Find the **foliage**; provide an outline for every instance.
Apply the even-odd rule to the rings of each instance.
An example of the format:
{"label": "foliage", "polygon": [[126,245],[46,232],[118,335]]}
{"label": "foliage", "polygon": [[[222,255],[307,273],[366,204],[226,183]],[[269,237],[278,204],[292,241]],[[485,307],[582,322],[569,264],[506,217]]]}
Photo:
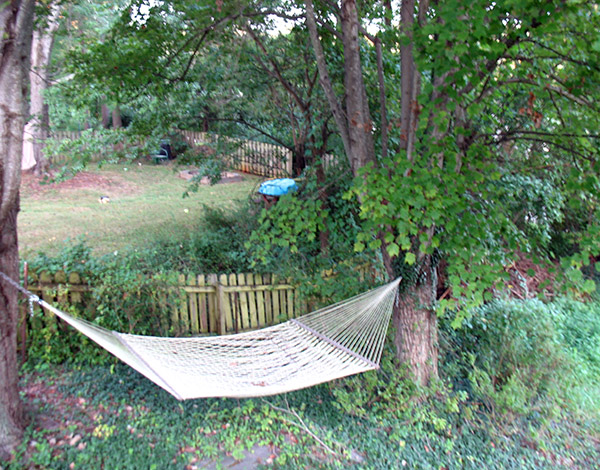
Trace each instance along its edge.
{"label": "foliage", "polygon": [[[81,304],[60,306],[76,316],[80,316],[100,326],[113,330],[143,334],[166,335],[170,332],[169,318],[165,316],[179,301],[180,295],[177,285],[177,275],[161,270],[147,272],[135,256],[118,256],[113,254],[95,258],[84,241],[80,240],[76,245],[68,246],[54,258],[41,253],[30,262],[30,272],[46,272],[53,274],[59,271],[78,273],[91,288],[90,293],[83,296]],[[52,317],[45,321],[41,312],[33,317],[28,338],[28,353],[32,364],[72,362],[79,363],[102,363],[110,360],[108,355],[75,331],[58,322]],[[55,294],[58,300],[66,298],[69,291],[69,284],[58,286]]]}
{"label": "foliage", "polygon": [[176,271],[184,273],[220,273],[247,272],[251,270],[252,264],[251,255],[245,245],[248,235],[256,226],[256,209],[252,201],[246,201],[235,209],[227,211],[204,206],[204,223],[201,229],[192,233],[184,238],[175,238],[162,240],[145,249],[140,249],[129,255],[135,258],[138,265],[147,273],[157,270]]}
{"label": "foliage", "polygon": [[357,219],[358,205],[353,201],[347,201],[343,196],[351,184],[345,171],[338,173],[328,172],[325,182],[318,182],[309,167],[301,181],[299,191],[282,196],[275,205],[261,211],[258,222],[245,246],[252,255],[254,265],[289,279],[297,286],[299,295],[317,305],[333,302],[347,298],[371,287],[383,278],[377,253],[371,250],[360,254],[353,254],[353,242],[359,230]]}
{"label": "foliage", "polygon": [[148,155],[152,149],[158,147],[152,139],[148,140],[145,145],[139,145],[138,136],[133,134],[128,129],[96,130],[89,129],[81,132],[78,138],[70,139],[49,139],[45,148],[45,154],[50,160],[54,157],[67,157],[68,164],[61,166],[58,173],[52,181],[60,181],[67,179],[83,169],[92,161],[100,164],[115,163],[121,160],[132,160]]}
{"label": "foliage", "polygon": [[475,400],[481,400],[493,418],[506,423],[524,420],[536,420],[544,423],[563,418],[565,414],[589,413],[597,418],[600,407],[600,395],[593,392],[600,380],[599,358],[600,320],[597,303],[587,304],[563,298],[549,304],[535,299],[524,301],[498,299],[476,310],[470,319],[464,321],[462,329],[452,330],[447,319],[443,324],[444,347],[448,368],[446,372],[459,387],[470,392]]}
{"label": "foliage", "polygon": [[[432,469],[443,467],[450,469],[521,469],[590,468],[594,466],[600,451],[594,444],[590,418],[558,420],[551,425],[541,423],[539,419],[524,420],[520,429],[506,429],[494,424],[495,417],[479,406],[479,396],[468,397],[464,391],[455,391],[441,382],[430,389],[417,390],[414,384],[404,379],[402,369],[398,369],[392,351],[386,350],[382,370],[284,395],[262,399],[208,399],[177,402],[164,391],[124,365],[57,369],[52,367],[26,373],[23,385],[26,393],[37,393],[35,402],[39,409],[14,460],[2,465],[9,470],[35,465],[50,469],[66,468],[74,461],[76,468],[181,468],[185,466],[228,465],[243,457],[248,449],[270,448],[275,468],[352,468],[386,469],[398,467]],[[62,420],[61,426],[39,430],[37,423],[42,415],[46,421],[52,419]]]}

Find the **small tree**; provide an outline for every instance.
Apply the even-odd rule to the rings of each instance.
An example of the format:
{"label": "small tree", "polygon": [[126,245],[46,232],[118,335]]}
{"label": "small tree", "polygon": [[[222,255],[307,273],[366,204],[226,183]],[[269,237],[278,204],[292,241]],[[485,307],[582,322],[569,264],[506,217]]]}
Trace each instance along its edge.
{"label": "small tree", "polygon": [[[305,1],[306,15],[322,84],[337,122],[347,155],[358,182],[355,192],[361,203],[365,229],[356,246],[380,247],[389,276],[404,275],[406,290],[394,315],[396,356],[409,367],[418,383],[425,384],[437,376],[437,313],[447,308],[457,312],[456,325],[469,307],[485,301],[506,276],[505,266],[523,253],[547,259],[553,256],[547,240],[529,236],[534,225],[546,225],[560,220],[567,206],[552,214],[548,207],[518,209],[514,199],[532,197],[525,184],[515,193],[515,176],[524,177],[519,181],[536,181],[560,194],[583,217],[575,230],[568,234],[574,253],[562,262],[570,281],[582,281],[580,268],[598,253],[598,121],[599,68],[596,57],[600,47],[596,32],[600,18],[594,6],[567,1],[532,2],[437,2],[406,0],[401,3],[398,28],[389,28],[390,4],[379,11],[389,48],[398,52],[390,59],[400,66],[401,78],[394,95],[400,102],[400,115],[388,121],[398,123],[392,157],[374,158],[371,119],[365,56],[360,35],[368,36],[361,22],[375,3],[361,3],[362,19],[356,0],[340,0],[331,13],[331,2]],[[331,30],[341,32],[344,73],[344,100],[335,95],[336,85],[329,77],[328,64],[341,59],[335,50],[323,51],[321,37]],[[443,260],[448,297],[437,298],[439,260]],[[592,281],[578,284],[585,289],[593,288]]]}
{"label": "small tree", "polygon": [[49,5],[49,12],[40,15],[38,27],[34,30],[32,42],[30,81],[30,107],[31,119],[30,119],[33,144],[33,155],[36,162],[35,175],[41,175],[47,170],[48,162],[43,153],[43,146],[48,137],[49,118],[48,113],[48,107],[44,99],[44,92],[48,88],[50,59],[54,42],[55,33],[58,27],[58,18],[60,7],[58,3],[54,2]]}

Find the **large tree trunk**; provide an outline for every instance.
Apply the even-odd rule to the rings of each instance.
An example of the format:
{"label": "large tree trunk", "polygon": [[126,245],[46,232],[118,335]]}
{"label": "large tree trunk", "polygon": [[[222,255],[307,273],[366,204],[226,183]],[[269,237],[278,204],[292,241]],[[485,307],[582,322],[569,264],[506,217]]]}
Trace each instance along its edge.
{"label": "large tree trunk", "polygon": [[[27,97],[29,61],[33,23],[34,0],[11,0],[0,5],[0,205],[0,269],[13,279],[18,279],[17,215],[19,208],[19,189],[21,173],[22,141],[24,125],[28,102]],[[0,459],[6,459],[16,447],[21,439],[23,426],[22,407],[18,391],[18,376],[16,346],[16,338],[18,311],[17,304],[17,291],[5,282],[0,280]]]}
{"label": "large tree trunk", "polygon": [[[358,12],[355,0],[342,0],[340,7],[340,21],[344,51],[344,63],[345,107],[337,100],[328,71],[324,53],[319,37],[312,0],[306,0],[306,21],[318,66],[321,83],[331,108],[354,174],[369,162],[375,160],[371,121],[361,66],[358,36],[359,26]],[[422,267],[420,282],[408,289],[394,313],[394,324],[396,328],[395,346],[399,360],[407,365],[416,383],[426,385],[437,376],[437,320],[433,307],[435,302],[434,271],[431,266],[431,259],[427,258],[419,260]],[[415,64],[413,49],[410,41],[401,45],[401,147],[406,150],[407,159],[413,160],[419,108],[417,102],[420,86],[420,76]],[[412,37],[416,2],[412,0],[401,1],[401,28],[408,37]],[[382,241],[382,253],[385,267],[390,277],[395,278],[394,260],[389,256],[384,238],[385,228],[377,235]],[[424,22],[428,4],[428,0],[422,0],[419,4],[419,22]],[[383,2],[389,10],[390,2]],[[384,83],[380,75],[379,80]]]}
{"label": "large tree trunk", "polygon": [[431,268],[429,259],[425,260],[426,266],[420,273],[418,282],[407,289],[400,298],[394,309],[393,322],[395,333],[394,343],[397,357],[401,363],[408,367],[408,371],[415,383],[425,386],[438,377],[438,353],[437,320],[434,304],[436,297],[436,270]]}
{"label": "large tree trunk", "polygon": [[373,124],[370,114],[362,69],[358,34],[359,24],[357,8],[355,0],[342,0],[341,14],[342,37],[344,48],[344,76],[346,115],[348,132],[350,142],[351,154],[350,159],[353,172],[356,176],[359,169],[364,167],[369,162],[375,161],[375,155],[373,137]]}
{"label": "large tree trunk", "polygon": [[44,101],[43,93],[48,87],[48,71],[54,40],[54,34],[58,26],[59,4],[53,3],[50,14],[44,23],[46,27],[42,30],[36,30],[33,34],[32,44],[30,80],[31,84],[30,95],[30,106],[33,147],[33,153],[36,163],[34,171],[38,176],[47,171],[48,162],[43,153],[44,144],[48,137],[48,108]]}
{"label": "large tree trunk", "polygon": [[[22,407],[18,392],[17,341],[17,324],[18,320],[17,291],[0,278],[0,352],[0,415],[0,460],[6,459],[19,443],[22,435],[23,424]],[[17,220],[18,205],[14,205],[2,222],[2,229],[0,233],[0,270],[14,280],[19,278],[18,267]]]}

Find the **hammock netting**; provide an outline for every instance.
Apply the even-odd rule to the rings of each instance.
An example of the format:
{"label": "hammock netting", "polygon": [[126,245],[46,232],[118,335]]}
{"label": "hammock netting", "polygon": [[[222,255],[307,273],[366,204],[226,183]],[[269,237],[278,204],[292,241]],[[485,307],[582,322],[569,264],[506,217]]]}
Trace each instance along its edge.
{"label": "hammock netting", "polygon": [[111,331],[63,312],[18,286],[43,307],[49,310],[117,357],[180,400],[213,397],[255,397],[284,393],[308,387],[354,374],[378,368],[387,330],[397,292],[398,280],[344,301],[277,325],[254,331],[224,336],[173,338],[133,335]]}

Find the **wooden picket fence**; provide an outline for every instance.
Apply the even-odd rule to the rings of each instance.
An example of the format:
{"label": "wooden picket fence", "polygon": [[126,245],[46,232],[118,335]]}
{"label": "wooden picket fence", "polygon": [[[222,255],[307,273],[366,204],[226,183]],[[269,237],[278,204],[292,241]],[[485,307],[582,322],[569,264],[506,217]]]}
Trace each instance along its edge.
{"label": "wooden picket fence", "polygon": [[193,147],[209,144],[215,144],[219,139],[230,148],[227,157],[226,165],[232,169],[261,176],[274,177],[287,177],[292,175],[292,162],[293,156],[291,151],[283,146],[250,140],[246,140],[219,136],[203,132],[185,131],[179,131],[189,145]]}
{"label": "wooden picket fence", "polygon": [[[228,148],[225,165],[230,169],[261,176],[272,177],[287,177],[292,175],[292,151],[282,146],[262,142],[224,137],[209,133],[189,131],[178,131],[192,148],[213,144],[220,139]],[[52,137],[59,140],[74,140],[80,137],[80,132],[59,131],[54,133]],[[58,156],[53,158],[53,163],[60,163],[65,161]]]}
{"label": "wooden picket fence", "polygon": [[[171,312],[166,312],[165,326],[179,335],[220,334],[229,334],[261,328],[289,320],[307,312],[305,302],[300,302],[296,289],[290,284],[277,280],[275,276],[268,274],[241,273],[236,274],[180,275],[178,284],[183,294],[180,302],[172,308]],[[34,280],[28,288],[47,302],[62,305],[77,305],[86,302],[86,295],[92,288],[76,273],[67,274],[60,271],[53,275],[46,272],[29,276]],[[45,322],[55,322],[54,316],[48,312],[45,316]]]}
{"label": "wooden picket fence", "polygon": [[[239,139],[219,136],[215,134],[191,131],[179,131],[190,147],[197,147],[214,144],[219,140],[229,147],[225,163],[230,169],[261,176],[276,178],[292,176],[293,166],[293,155],[291,151],[283,146],[250,140]],[[74,140],[80,137],[80,132],[74,131],[59,131],[53,133],[52,137],[59,140]],[[339,164],[339,159],[336,155],[326,154],[323,163],[326,169],[332,168]],[[65,158],[56,155],[53,159],[54,164],[65,162]]]}
{"label": "wooden picket fence", "polygon": [[180,277],[180,281],[186,294],[186,299],[173,313],[172,323],[182,325],[183,329],[192,333],[209,333],[226,334],[257,329],[283,322],[307,312],[299,301],[295,288],[289,284],[277,282],[272,275],[246,273],[242,274],[201,275],[197,276]]}

